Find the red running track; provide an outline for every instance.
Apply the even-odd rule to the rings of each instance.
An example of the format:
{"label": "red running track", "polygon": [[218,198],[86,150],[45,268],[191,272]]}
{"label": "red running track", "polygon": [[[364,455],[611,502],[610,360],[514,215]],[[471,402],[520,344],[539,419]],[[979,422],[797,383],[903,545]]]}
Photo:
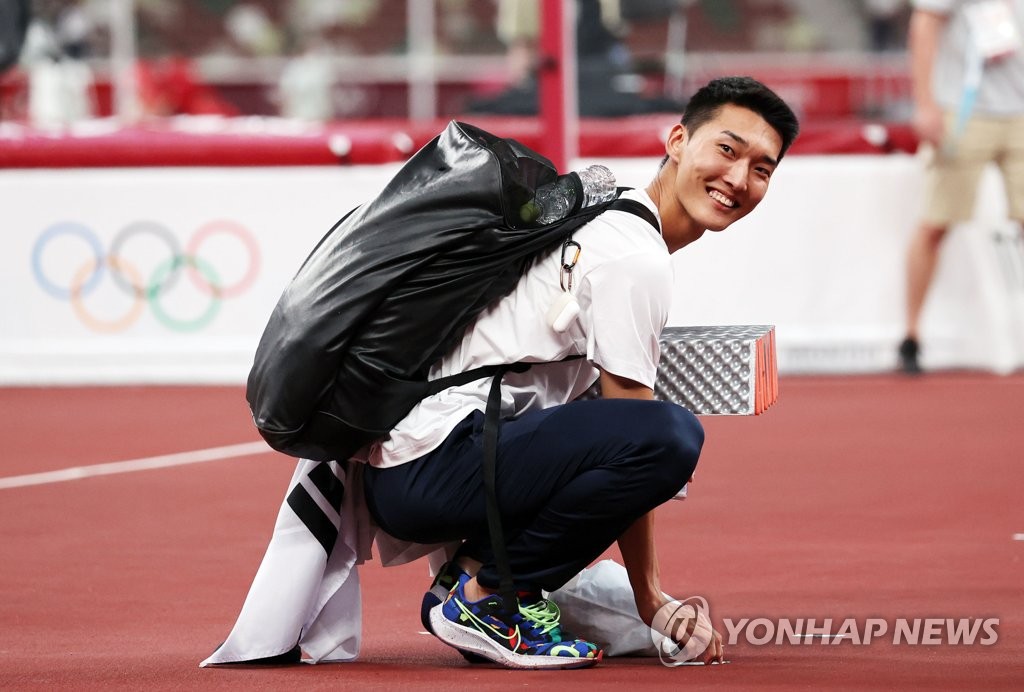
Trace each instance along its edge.
{"label": "red running track", "polygon": [[[0,690],[212,689],[501,689],[522,686],[574,689],[679,686],[695,689],[1021,689],[1024,684],[1024,530],[1024,427],[1020,426],[1024,375],[936,374],[917,379],[893,377],[782,378],[779,404],[758,418],[705,418],[708,439],[690,499],[659,509],[659,539],[665,589],[679,596],[704,595],[721,630],[723,619],[885,619],[891,631],[869,644],[751,644],[743,637],[726,651],[730,666],[665,668],[654,659],[609,659],[593,669],[559,672],[521,672],[465,664],[456,652],[419,632],[418,601],[427,580],[425,563],[385,569],[374,563],[363,568],[365,614],[363,655],[358,663],[261,669],[196,667],[229,631],[260,559],[294,464],[274,453],[198,464],[0,490]],[[1,477],[255,441],[241,388],[153,388],[0,389]],[[892,627],[899,618],[997,618],[998,642],[968,646],[892,644]]]}

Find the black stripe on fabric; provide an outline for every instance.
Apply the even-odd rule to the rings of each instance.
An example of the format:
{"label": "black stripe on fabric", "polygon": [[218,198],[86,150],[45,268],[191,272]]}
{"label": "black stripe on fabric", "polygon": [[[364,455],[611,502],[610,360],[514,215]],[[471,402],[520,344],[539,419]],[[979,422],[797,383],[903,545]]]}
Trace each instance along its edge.
{"label": "black stripe on fabric", "polygon": [[328,463],[318,463],[310,472],[308,476],[330,505],[337,512],[340,514],[344,492],[344,487],[342,483],[334,473]]}
{"label": "black stripe on fabric", "polygon": [[286,501],[289,506],[322,546],[328,556],[330,556],[339,531],[328,517],[302,485],[296,485],[288,496]]}

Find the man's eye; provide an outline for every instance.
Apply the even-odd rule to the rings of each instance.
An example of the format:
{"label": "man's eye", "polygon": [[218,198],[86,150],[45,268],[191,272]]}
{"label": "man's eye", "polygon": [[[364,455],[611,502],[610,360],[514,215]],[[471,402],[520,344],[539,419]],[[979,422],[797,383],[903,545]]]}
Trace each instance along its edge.
{"label": "man's eye", "polygon": [[729,145],[725,144],[719,144],[720,149],[725,153],[731,153],[734,151],[733,150]]}

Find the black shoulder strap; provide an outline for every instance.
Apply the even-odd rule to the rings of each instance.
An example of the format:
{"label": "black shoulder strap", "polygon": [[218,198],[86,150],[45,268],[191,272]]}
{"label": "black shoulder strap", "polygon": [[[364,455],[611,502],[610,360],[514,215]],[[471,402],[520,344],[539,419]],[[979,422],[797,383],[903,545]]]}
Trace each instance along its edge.
{"label": "black shoulder strap", "polygon": [[500,429],[501,382],[506,369],[500,369],[494,374],[489,391],[485,413],[485,419],[482,434],[482,473],[484,484],[487,519],[492,552],[499,575],[498,589],[502,599],[504,613],[510,615],[518,611],[518,599],[509,561],[502,521],[501,512],[496,493],[496,466],[497,448]]}
{"label": "black shoulder strap", "polygon": [[618,197],[608,205],[607,209],[612,210],[624,211],[635,215],[645,220],[660,234],[661,230],[658,220],[654,213],[644,204],[635,200]]}
{"label": "black shoulder strap", "polygon": [[530,363],[515,363],[513,364],[502,364],[482,366],[458,373],[430,380],[424,394],[424,398],[438,393],[448,388],[463,385],[481,379],[502,375],[507,371],[519,373],[524,372],[530,368]]}

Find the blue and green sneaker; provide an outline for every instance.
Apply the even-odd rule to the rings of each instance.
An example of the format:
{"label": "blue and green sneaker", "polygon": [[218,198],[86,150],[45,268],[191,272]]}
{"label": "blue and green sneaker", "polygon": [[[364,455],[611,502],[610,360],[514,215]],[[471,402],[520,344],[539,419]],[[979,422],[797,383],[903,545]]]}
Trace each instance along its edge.
{"label": "blue and green sneaker", "polygon": [[462,574],[444,602],[430,610],[430,619],[435,636],[460,651],[473,653],[510,668],[529,669],[554,668],[580,668],[594,665],[602,658],[602,652],[592,643],[577,639],[563,638],[559,623],[560,613],[553,602],[537,597],[520,599],[515,612],[507,614],[501,595],[492,595],[475,602],[466,600],[464,585],[471,577]]}

